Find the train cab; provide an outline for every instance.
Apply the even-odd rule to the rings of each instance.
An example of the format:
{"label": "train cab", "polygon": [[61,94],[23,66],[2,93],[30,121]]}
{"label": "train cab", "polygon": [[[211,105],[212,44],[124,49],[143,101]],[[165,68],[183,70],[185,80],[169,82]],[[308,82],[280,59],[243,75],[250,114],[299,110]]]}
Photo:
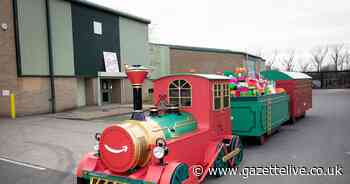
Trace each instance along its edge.
{"label": "train cab", "polygon": [[220,75],[206,74],[185,74],[181,75],[171,75],[163,77],[154,81],[154,102],[156,106],[160,106],[160,108],[167,108],[162,106],[163,104],[167,104],[167,106],[177,106],[182,111],[191,113],[198,122],[201,122],[198,125],[199,129],[208,129],[212,130],[214,135],[231,135],[230,97],[228,87],[228,77]]}

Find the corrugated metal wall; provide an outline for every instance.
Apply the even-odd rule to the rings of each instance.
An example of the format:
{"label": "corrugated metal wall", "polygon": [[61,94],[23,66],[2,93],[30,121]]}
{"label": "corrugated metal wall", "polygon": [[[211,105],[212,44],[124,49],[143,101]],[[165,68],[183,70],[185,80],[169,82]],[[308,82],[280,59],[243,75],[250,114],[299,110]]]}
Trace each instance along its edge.
{"label": "corrugated metal wall", "polygon": [[[148,25],[131,20],[121,17],[119,18],[120,36],[120,45],[121,57],[122,65],[127,64],[131,65],[133,64],[137,64],[149,66],[150,65],[149,56],[148,30]],[[124,67],[121,68],[124,69]]]}
{"label": "corrugated metal wall", "polygon": [[70,76],[74,76],[75,72],[74,67],[74,61],[73,38],[72,22],[71,11],[71,7],[70,3],[65,1],[59,0],[51,0],[50,3],[51,11],[52,37],[53,59],[54,67],[54,71],[55,75]]}
{"label": "corrugated metal wall", "polygon": [[[118,17],[112,14],[100,11],[78,4],[72,3],[72,13],[73,31],[75,66],[75,72],[77,76],[93,77],[96,76],[98,71],[105,71],[103,52],[116,52],[119,57],[119,34],[117,34],[119,25]],[[94,22],[98,22],[102,24],[102,34],[94,34]]]}
{"label": "corrugated metal wall", "polygon": [[151,74],[151,79],[155,79],[160,77],[163,76],[170,74],[170,51],[169,47],[156,45],[150,44],[150,64],[154,69]]}
{"label": "corrugated metal wall", "polygon": [[18,22],[19,36],[21,55],[21,66],[23,75],[49,75],[48,58],[48,53],[47,30],[46,21],[45,4],[45,0],[17,0],[18,16]]}

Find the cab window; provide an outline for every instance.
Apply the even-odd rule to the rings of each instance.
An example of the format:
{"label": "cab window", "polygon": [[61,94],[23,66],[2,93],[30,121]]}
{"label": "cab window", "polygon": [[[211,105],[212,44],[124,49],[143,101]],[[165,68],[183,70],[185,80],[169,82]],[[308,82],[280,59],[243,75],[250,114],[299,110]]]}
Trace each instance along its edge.
{"label": "cab window", "polygon": [[173,80],[169,85],[168,94],[169,92],[169,102],[172,106],[173,105],[181,107],[190,107],[192,103],[192,95],[191,86],[187,81],[183,80]]}
{"label": "cab window", "polygon": [[214,110],[220,110],[226,108],[230,106],[230,98],[229,93],[228,84],[224,83],[214,83],[213,88],[213,106]]}

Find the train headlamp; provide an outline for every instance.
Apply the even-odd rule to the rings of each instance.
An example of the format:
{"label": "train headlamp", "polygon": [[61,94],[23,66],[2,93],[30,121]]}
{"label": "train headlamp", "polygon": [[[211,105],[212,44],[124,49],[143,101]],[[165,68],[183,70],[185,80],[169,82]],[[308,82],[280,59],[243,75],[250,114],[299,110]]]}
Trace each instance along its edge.
{"label": "train headlamp", "polygon": [[153,150],[153,154],[155,158],[160,159],[164,158],[165,154],[165,149],[164,147],[156,146]]}
{"label": "train headlamp", "polygon": [[97,143],[94,147],[94,149],[97,153],[99,150],[99,145]]}
{"label": "train headlamp", "polygon": [[101,133],[96,133],[94,137],[97,142],[98,143],[94,146],[94,150],[99,154],[99,142],[101,138]]}
{"label": "train headlamp", "polygon": [[156,141],[156,145],[153,150],[153,154],[155,158],[159,159],[161,165],[164,161],[164,157],[168,154],[168,149],[166,144],[166,140],[163,138],[158,138]]}

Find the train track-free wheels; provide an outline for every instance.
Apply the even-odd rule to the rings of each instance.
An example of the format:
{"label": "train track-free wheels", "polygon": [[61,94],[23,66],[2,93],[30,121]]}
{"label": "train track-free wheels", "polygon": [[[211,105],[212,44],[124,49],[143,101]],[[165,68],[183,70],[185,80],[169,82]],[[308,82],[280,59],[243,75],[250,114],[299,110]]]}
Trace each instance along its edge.
{"label": "train track-free wheels", "polygon": [[241,164],[241,162],[243,159],[243,145],[239,136],[233,136],[233,137],[230,143],[227,147],[227,153],[231,153],[231,152],[239,150],[240,151],[233,156],[233,157],[228,160],[227,159],[228,165],[228,166],[232,168],[237,167]]}
{"label": "train track-free wheels", "polygon": [[239,167],[239,164],[240,166],[242,159],[243,161],[243,150],[244,148],[240,138],[238,137],[240,136],[235,136],[232,141],[230,146],[231,150],[230,148],[231,151],[238,149],[240,150],[238,154],[234,156],[232,162],[233,160],[234,166],[235,167]]}
{"label": "train track-free wheels", "polygon": [[226,172],[226,168],[232,168],[237,167],[240,165],[243,158],[243,146],[239,136],[233,136],[233,137],[230,141],[229,139],[229,144],[225,143],[224,144],[225,147],[222,148],[217,156],[217,157],[213,164],[213,168],[215,168],[216,172],[215,174],[214,172],[214,176],[220,177],[221,176]]}
{"label": "train track-free wheels", "polygon": [[229,167],[229,165],[228,161],[224,161],[223,158],[225,156],[225,152],[222,148],[217,156],[216,160],[214,162],[212,167],[213,167],[216,172],[213,173],[214,176],[219,177],[223,176],[224,172],[223,171],[224,169]]}

